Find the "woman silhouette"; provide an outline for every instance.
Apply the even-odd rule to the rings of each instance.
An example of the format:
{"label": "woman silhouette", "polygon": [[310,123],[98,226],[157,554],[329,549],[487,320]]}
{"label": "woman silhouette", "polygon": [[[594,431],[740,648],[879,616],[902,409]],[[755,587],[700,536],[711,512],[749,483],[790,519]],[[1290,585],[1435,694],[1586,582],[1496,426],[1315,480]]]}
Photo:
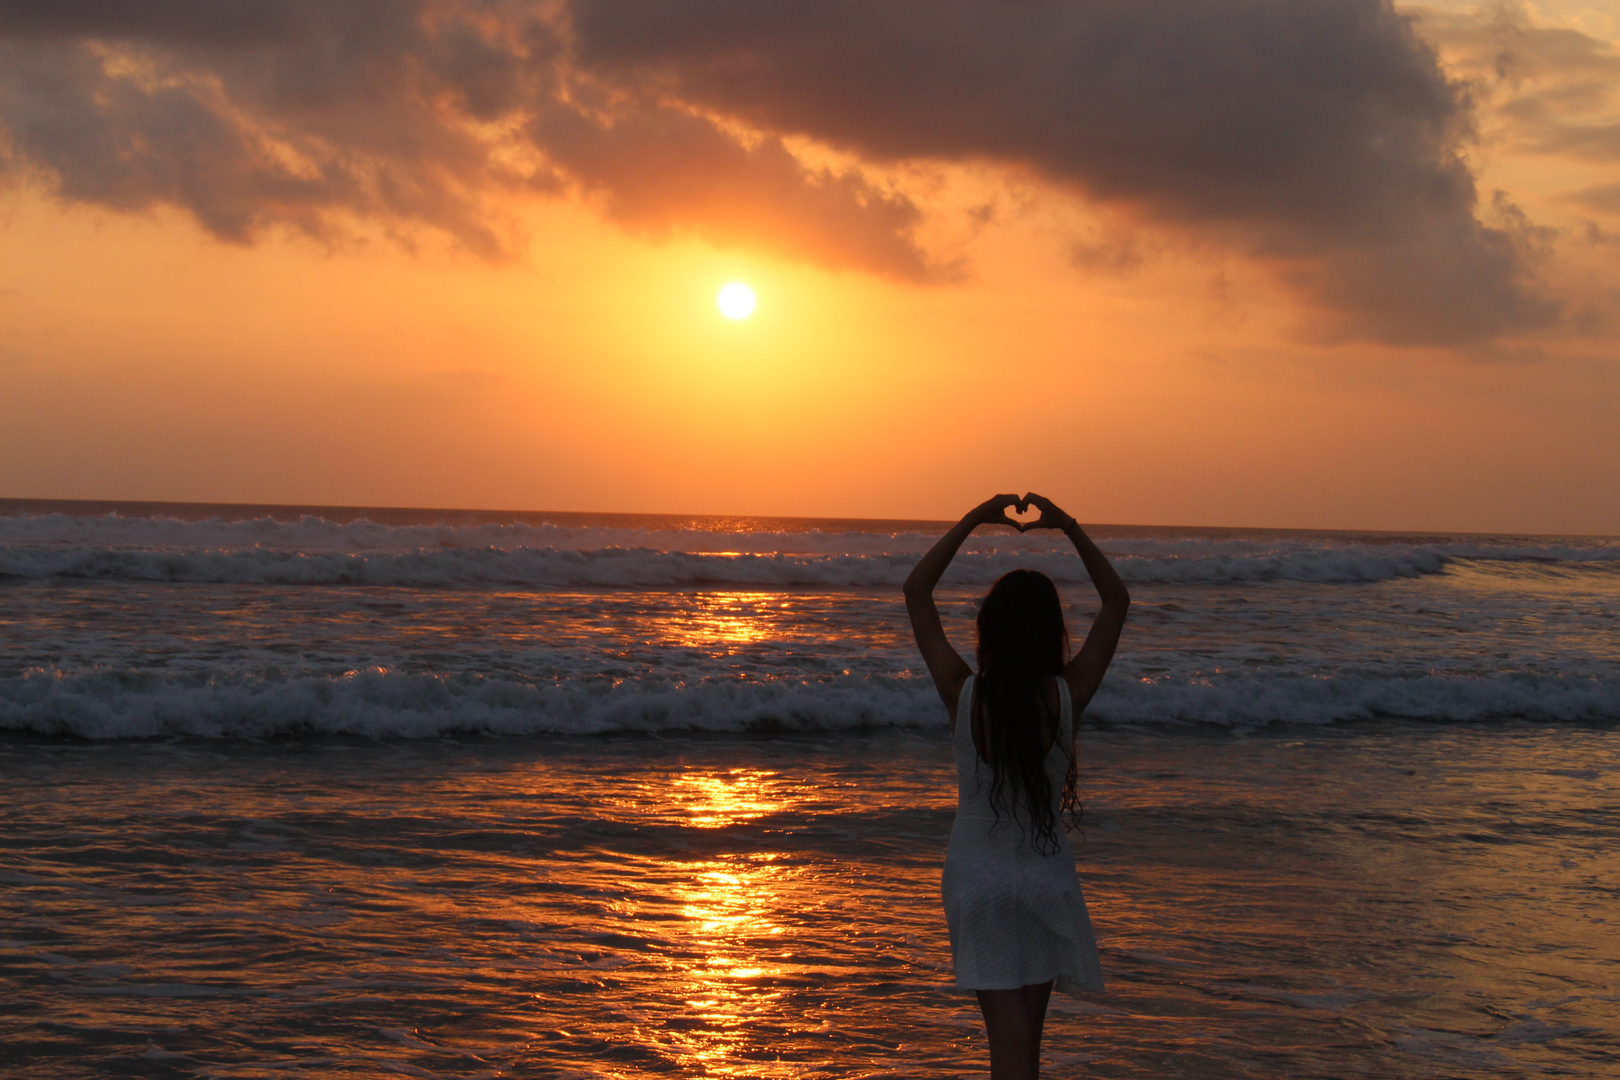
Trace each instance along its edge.
{"label": "woman silhouette", "polygon": [[[1040,1040],[1050,991],[1103,990],[1096,946],[1061,814],[1076,807],[1077,722],[1112,661],[1130,602],[1127,590],[1108,560],[1073,519],[1047,498],[1000,494],[971,511],[924,555],[905,582],[904,593],[916,641],[951,720],[960,801],[946,856],[942,887],[957,985],[976,990],[990,1042],[992,1080],[1021,1080],[1038,1077]],[[996,581],[978,612],[977,674],[947,641],[932,592],[964,540],[980,524],[1005,524],[1020,530],[1058,528],[1073,542],[1103,603],[1079,652],[1068,660],[1068,638],[1058,594],[1049,577],[1032,570],[1013,570]],[[1042,512],[1034,523],[1021,525],[1007,516],[1009,506],[1022,513],[1031,503]]]}

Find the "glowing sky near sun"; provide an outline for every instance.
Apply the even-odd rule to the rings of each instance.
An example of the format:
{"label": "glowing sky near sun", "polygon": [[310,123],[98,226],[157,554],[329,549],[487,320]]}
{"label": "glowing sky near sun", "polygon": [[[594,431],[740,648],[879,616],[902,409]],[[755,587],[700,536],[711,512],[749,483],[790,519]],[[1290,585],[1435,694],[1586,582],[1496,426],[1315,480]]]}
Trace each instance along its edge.
{"label": "glowing sky near sun", "polygon": [[[220,4],[205,22],[172,26],[158,10],[99,25],[34,9],[0,19],[0,383],[0,496],[941,517],[994,490],[1047,490],[1092,522],[1620,532],[1620,357],[1614,321],[1620,274],[1620,22],[1602,5],[1410,8],[1412,32],[1372,0],[1020,6],[951,0],[959,19],[907,21],[905,5],[826,9],[857,21],[806,37],[761,8],[716,37],[721,8],[579,0],[526,13],[429,0],[388,9]],[[1251,48],[1280,27],[1336,57],[1333,66]],[[873,43],[837,80],[816,73],[851,38]],[[1133,49],[1101,56],[1089,19],[1111,19]],[[1049,41],[1018,81],[993,65]],[[1070,82],[1117,106],[1072,114]],[[731,318],[721,291],[739,284],[759,302]],[[1175,59],[1184,33],[1202,40],[1197,70]],[[716,67],[722,39],[748,59]]]}

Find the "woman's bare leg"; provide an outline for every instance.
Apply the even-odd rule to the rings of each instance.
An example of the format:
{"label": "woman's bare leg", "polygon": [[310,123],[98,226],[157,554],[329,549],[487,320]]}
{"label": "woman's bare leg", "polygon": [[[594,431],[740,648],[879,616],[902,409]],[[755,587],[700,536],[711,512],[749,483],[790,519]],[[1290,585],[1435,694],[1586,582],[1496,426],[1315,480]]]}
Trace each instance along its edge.
{"label": "woman's bare leg", "polygon": [[985,1019],[991,1054],[991,1080],[1037,1080],[1039,1069],[1039,1051],[1044,1018],[1052,982],[1006,990],[980,990],[976,992]]}
{"label": "woman's bare leg", "polygon": [[1045,1018],[1054,983],[1049,981],[1044,983],[1024,986],[1021,991],[1032,1037],[1034,1068],[1031,1075],[1037,1075],[1039,1067],[1039,1051]]}

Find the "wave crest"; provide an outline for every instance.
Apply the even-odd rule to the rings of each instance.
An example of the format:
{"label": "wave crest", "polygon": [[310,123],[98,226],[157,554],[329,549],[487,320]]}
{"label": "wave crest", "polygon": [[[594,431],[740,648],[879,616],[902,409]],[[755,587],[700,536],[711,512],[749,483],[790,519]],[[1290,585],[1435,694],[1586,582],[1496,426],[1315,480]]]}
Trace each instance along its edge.
{"label": "wave crest", "polygon": [[[645,679],[537,681],[514,676],[411,674],[370,668],[335,677],[236,676],[208,680],[108,671],[67,674],[38,671],[0,682],[0,731],[96,739],[178,736],[229,738],[342,735],[382,738],[427,738],[454,731],[512,735],[703,731],[822,731],[877,726],[938,728],[946,718],[928,679],[905,673],[804,678],[713,678],[691,681]],[[1620,721],[1620,677],[1496,674],[1485,676],[1363,676],[1205,679],[1135,678],[1123,673],[1107,683],[1086,714],[1095,721],[1124,724],[1208,724],[1247,729],[1277,723],[1326,724],[1383,719],[1441,722],[1524,721],[1580,723]]]}

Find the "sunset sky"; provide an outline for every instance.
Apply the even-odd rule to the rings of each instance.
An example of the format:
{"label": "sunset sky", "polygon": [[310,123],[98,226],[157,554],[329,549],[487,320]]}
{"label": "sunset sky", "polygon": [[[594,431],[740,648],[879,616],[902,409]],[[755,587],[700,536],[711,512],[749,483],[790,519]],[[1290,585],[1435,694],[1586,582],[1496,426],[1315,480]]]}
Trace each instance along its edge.
{"label": "sunset sky", "polygon": [[[995,490],[1044,490],[1088,522],[1157,524],[1620,533],[1620,2],[1396,7],[1365,0],[826,0],[780,4],[734,0],[169,0],[0,0],[0,496],[748,514],[951,517]],[[729,282],[750,284],[759,304],[746,320],[722,317],[715,296]]]}

